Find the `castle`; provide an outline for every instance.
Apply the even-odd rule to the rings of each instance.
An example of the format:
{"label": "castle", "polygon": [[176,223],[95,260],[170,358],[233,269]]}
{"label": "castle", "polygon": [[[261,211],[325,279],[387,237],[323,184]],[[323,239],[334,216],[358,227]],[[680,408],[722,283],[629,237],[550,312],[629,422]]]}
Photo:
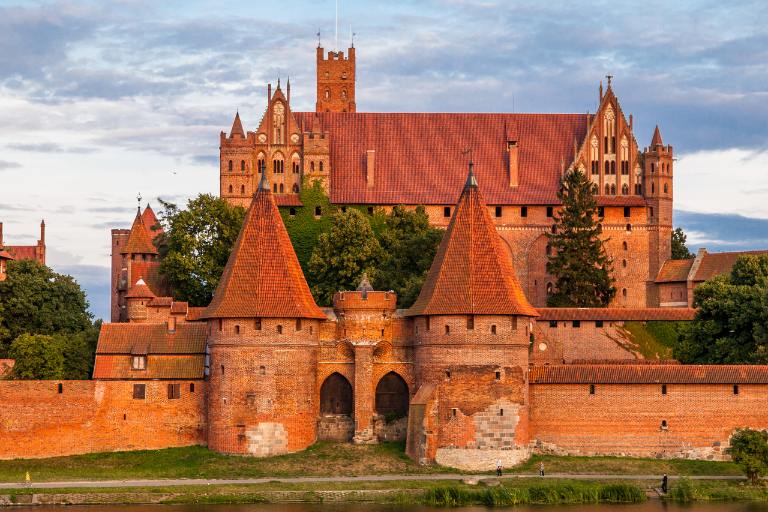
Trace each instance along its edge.
{"label": "castle", "polygon": [[370,113],[357,112],[355,98],[356,48],[337,52],[316,48],[316,112],[292,111],[290,80],[283,92],[279,80],[275,91],[268,85],[266,110],[255,130],[245,131],[238,112],[229,133],[220,134],[220,195],[231,203],[247,207],[262,175],[267,175],[278,205],[293,211],[302,204],[298,195],[302,185],[321,180],[333,204],[378,207],[388,210],[397,205],[424,205],[433,225],[446,227],[466,175],[467,151],[471,150],[477,176],[483,186],[492,220],[514,261],[517,277],[528,299],[537,307],[544,306],[556,280],[545,271],[549,249],[547,236],[559,204],[557,197],[561,176],[567,169],[578,168],[587,174],[595,185],[607,252],[613,261],[617,292],[612,307],[655,307],[672,302],[660,296],[657,277],[664,263],[671,259],[674,157],[672,146],[664,144],[657,125],[648,147],[640,148],[633,132],[633,117],[624,115],[609,78],[606,91],[600,84],[598,109],[594,114]]}
{"label": "castle", "polygon": [[23,246],[17,245],[13,246],[9,245],[4,245],[3,234],[3,223],[0,221],[0,281],[6,280],[7,276],[6,262],[10,260],[24,260],[28,259],[36,261],[44,265],[46,257],[45,230],[45,221],[42,220],[40,226],[40,238],[35,245],[27,246]]}
{"label": "castle", "polygon": [[[36,457],[116,450],[150,449],[201,444],[221,453],[266,456],[301,450],[322,439],[360,443],[405,439],[407,455],[423,463],[435,462],[471,470],[489,470],[499,458],[507,467],[524,459],[534,450],[562,454],[721,458],[735,428],[768,426],[768,366],[694,366],[644,358],[620,339],[624,322],[691,320],[695,313],[680,293],[706,272],[720,273],[728,262],[706,262],[705,254],[687,264],[669,263],[672,189],[672,148],[663,144],[657,129],[650,147],[639,153],[609,83],[596,115],[357,114],[354,90],[354,53],[319,52],[317,113],[299,114],[290,111],[290,86],[269,93],[269,107],[258,131],[245,133],[237,114],[231,134],[222,136],[221,196],[249,208],[211,304],[199,309],[169,297],[157,272],[156,221],[150,207],[138,211],[131,229],[113,231],[113,313],[120,321],[102,326],[92,381],[0,381],[1,458]],[[395,293],[375,290],[364,277],[357,289],[336,292],[331,308],[319,308],[311,295],[278,208],[298,208],[302,178],[321,179],[334,203],[379,206],[426,204],[433,223],[446,229],[417,301],[407,310],[397,309]],[[610,308],[546,308],[545,234],[551,227],[558,179],[566,169],[583,165],[598,186],[601,212],[617,267],[620,294]],[[475,169],[458,156],[466,146],[473,149]]]}

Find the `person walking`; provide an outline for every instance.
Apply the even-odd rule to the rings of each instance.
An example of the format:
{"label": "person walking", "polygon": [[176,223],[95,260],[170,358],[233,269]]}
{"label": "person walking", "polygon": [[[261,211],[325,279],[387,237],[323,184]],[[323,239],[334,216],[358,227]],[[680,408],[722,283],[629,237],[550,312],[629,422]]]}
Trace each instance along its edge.
{"label": "person walking", "polygon": [[666,494],[668,491],[668,478],[667,474],[664,474],[662,478],[661,487],[662,493]]}
{"label": "person walking", "polygon": [[541,461],[539,467],[539,475],[540,477],[544,477],[544,465],[543,461]]}
{"label": "person walking", "polygon": [[502,463],[501,459],[498,459],[496,462],[496,475],[497,477],[501,477],[502,475]]}

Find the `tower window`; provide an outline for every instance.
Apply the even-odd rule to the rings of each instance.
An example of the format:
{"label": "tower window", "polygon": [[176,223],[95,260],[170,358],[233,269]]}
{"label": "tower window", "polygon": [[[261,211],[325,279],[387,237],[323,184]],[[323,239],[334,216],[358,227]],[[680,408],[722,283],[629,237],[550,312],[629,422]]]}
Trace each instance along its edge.
{"label": "tower window", "polygon": [[595,393],[595,386],[594,384],[590,384],[589,387],[589,393],[590,395],[594,395]]}
{"label": "tower window", "polygon": [[493,325],[491,325],[491,333],[492,335],[496,335],[497,333],[497,328],[495,324]]}
{"label": "tower window", "polygon": [[553,217],[553,208],[552,206],[548,206],[547,208],[546,206],[546,216],[550,218]]}
{"label": "tower window", "polygon": [[466,324],[467,330],[474,330],[475,324],[474,319],[474,315],[469,315],[466,320]]}
{"label": "tower window", "polygon": [[732,389],[734,395],[738,395],[739,393],[739,385],[735,384]]}
{"label": "tower window", "polygon": [[218,319],[218,330],[221,331],[222,331],[222,323],[223,325],[222,319]]}
{"label": "tower window", "polygon": [[667,393],[667,386],[666,384],[662,384],[661,387],[661,393],[662,395],[666,395]]}
{"label": "tower window", "polygon": [[431,328],[431,324],[430,317],[428,316],[426,317],[425,318],[425,326],[426,330],[430,330]]}
{"label": "tower window", "polygon": [[631,207],[624,207],[623,212],[624,210],[624,216],[625,218],[629,218],[631,215]]}
{"label": "tower window", "polygon": [[446,335],[450,334],[450,327],[449,325],[445,325],[445,333]]}
{"label": "tower window", "polygon": [[557,326],[557,321],[553,320],[549,321],[549,327],[552,328],[556,328]]}
{"label": "tower window", "polygon": [[229,160],[228,164],[228,168],[229,172],[232,172],[233,170],[233,161],[231,160]]}
{"label": "tower window", "polygon": [[632,226],[629,222],[627,225],[626,223],[626,230],[627,232],[631,232],[632,230]]}
{"label": "tower window", "polygon": [[496,371],[495,374],[495,380],[497,380],[497,381],[501,379],[501,373],[500,371]]}
{"label": "tower window", "polygon": [[502,217],[502,207],[500,206],[496,206],[495,209],[495,217],[499,218]]}
{"label": "tower window", "polygon": [[528,207],[526,206],[522,206],[521,209],[520,213],[521,217],[526,218],[528,215]]}
{"label": "tower window", "polygon": [[668,192],[668,184],[665,183],[663,187],[663,190],[666,195]]}
{"label": "tower window", "polygon": [[302,329],[302,320],[301,318],[297,318],[295,327],[296,331],[301,331]]}
{"label": "tower window", "polygon": [[580,328],[580,320],[573,320],[572,323],[572,327],[575,328]]}
{"label": "tower window", "polygon": [[598,215],[600,218],[604,218],[605,216],[605,207],[601,206],[599,206],[598,209]]}
{"label": "tower window", "polygon": [[230,185],[228,187],[228,193],[232,194],[233,192],[233,187],[234,186]]}
{"label": "tower window", "polygon": [[241,172],[245,172],[246,168],[246,164],[244,160],[241,160]]}
{"label": "tower window", "polygon": [[283,332],[283,326],[281,325],[277,325],[276,329],[278,334],[282,334]]}
{"label": "tower window", "polygon": [[447,207],[444,207],[444,211],[443,213],[444,217],[450,217],[451,215],[451,209],[449,206],[445,206]]}
{"label": "tower window", "polygon": [[598,328],[602,328],[604,324],[603,320],[596,320],[595,323],[595,327]]}
{"label": "tower window", "polygon": [[235,334],[239,335],[240,333],[240,327],[241,326],[237,325],[235,327]]}
{"label": "tower window", "polygon": [[254,326],[255,330],[261,330],[262,328],[262,319],[260,318],[256,318],[254,321]]}
{"label": "tower window", "polygon": [[625,251],[629,250],[628,249],[628,244],[625,240],[622,244],[624,252]]}

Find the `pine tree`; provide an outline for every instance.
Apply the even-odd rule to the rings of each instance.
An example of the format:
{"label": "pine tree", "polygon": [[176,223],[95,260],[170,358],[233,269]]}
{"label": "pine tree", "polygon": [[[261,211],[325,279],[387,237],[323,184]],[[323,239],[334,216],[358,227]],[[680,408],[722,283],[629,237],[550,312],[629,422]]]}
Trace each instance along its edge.
{"label": "pine tree", "polygon": [[548,234],[550,249],[547,271],[557,279],[555,290],[548,300],[548,305],[555,307],[606,307],[616,292],[612,275],[612,260],[607,256],[601,235],[603,226],[596,221],[597,213],[597,204],[592,192],[594,186],[584,173],[577,169],[569,171],[563,178],[558,196],[562,204],[562,209],[555,214],[555,230]]}
{"label": "pine tree", "polygon": [[671,239],[671,255],[673,260],[686,259],[694,258],[694,256],[689,250],[686,244],[687,236],[682,229],[678,227],[672,232]]}

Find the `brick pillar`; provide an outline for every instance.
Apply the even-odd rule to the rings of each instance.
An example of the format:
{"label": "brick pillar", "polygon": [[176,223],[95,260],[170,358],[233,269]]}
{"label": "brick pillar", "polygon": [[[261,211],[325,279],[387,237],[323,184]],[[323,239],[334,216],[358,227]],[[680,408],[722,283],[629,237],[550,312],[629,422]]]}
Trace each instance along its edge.
{"label": "brick pillar", "polygon": [[373,418],[375,401],[373,386],[373,352],[375,348],[376,342],[366,341],[351,342],[354,347],[355,359],[354,407],[355,429],[353,440],[354,444],[374,444],[378,442],[374,432]]}

